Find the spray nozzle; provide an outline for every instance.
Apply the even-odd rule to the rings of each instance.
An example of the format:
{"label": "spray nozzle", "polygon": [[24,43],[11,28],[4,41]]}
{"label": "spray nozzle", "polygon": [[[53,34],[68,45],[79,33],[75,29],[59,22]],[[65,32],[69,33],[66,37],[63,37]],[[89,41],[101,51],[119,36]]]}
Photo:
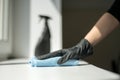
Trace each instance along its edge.
{"label": "spray nozzle", "polygon": [[51,19],[49,16],[41,15],[39,15],[40,18]]}
{"label": "spray nozzle", "polygon": [[51,17],[44,15],[39,15],[40,19],[41,17],[40,21],[43,19],[45,19],[46,22],[48,20],[51,19]]}

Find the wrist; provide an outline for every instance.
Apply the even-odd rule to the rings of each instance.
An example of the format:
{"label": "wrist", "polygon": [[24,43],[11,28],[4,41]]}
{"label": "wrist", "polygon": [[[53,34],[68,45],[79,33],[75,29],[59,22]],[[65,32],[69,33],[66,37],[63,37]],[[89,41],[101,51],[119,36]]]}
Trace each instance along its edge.
{"label": "wrist", "polygon": [[84,39],[88,41],[88,42],[91,46],[95,46],[95,42],[93,38],[90,38],[86,36]]}
{"label": "wrist", "polygon": [[89,46],[93,47],[93,45],[92,41],[87,40],[89,39],[83,38]]}
{"label": "wrist", "polygon": [[87,39],[83,38],[80,42],[81,43],[78,43],[76,47],[80,50],[77,51],[79,51],[80,57],[84,58],[93,54],[93,47]]}

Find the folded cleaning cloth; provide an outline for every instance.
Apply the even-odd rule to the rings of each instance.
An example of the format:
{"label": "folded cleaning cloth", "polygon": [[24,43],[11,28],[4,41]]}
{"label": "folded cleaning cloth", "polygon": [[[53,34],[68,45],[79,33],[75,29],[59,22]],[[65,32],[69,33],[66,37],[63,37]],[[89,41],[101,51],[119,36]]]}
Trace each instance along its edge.
{"label": "folded cleaning cloth", "polygon": [[35,57],[34,57],[30,59],[29,64],[33,67],[48,67],[61,66],[78,66],[79,64],[79,60],[73,60],[75,59],[69,60],[66,62],[62,64],[57,64],[57,61],[62,57],[55,57],[42,60],[39,60]]}

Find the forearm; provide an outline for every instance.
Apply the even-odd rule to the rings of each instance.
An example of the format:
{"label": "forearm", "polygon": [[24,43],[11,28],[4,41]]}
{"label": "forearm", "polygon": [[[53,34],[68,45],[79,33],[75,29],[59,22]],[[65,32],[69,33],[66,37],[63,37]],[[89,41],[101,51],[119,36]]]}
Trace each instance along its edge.
{"label": "forearm", "polygon": [[85,39],[86,39],[94,46],[98,43],[103,39],[110,33],[119,25],[119,21],[114,17],[110,14],[109,13],[105,13],[98,21],[93,27],[90,31],[85,37]]}

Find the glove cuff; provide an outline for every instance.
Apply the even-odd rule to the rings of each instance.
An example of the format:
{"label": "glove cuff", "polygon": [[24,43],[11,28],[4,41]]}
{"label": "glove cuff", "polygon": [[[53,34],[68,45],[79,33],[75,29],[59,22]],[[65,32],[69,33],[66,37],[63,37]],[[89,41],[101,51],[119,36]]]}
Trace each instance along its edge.
{"label": "glove cuff", "polygon": [[88,40],[84,39],[83,39],[79,42],[81,43],[79,43],[75,46],[77,47],[81,50],[79,51],[83,51],[78,53],[82,53],[79,55],[84,58],[88,56],[93,54],[93,47]]}

